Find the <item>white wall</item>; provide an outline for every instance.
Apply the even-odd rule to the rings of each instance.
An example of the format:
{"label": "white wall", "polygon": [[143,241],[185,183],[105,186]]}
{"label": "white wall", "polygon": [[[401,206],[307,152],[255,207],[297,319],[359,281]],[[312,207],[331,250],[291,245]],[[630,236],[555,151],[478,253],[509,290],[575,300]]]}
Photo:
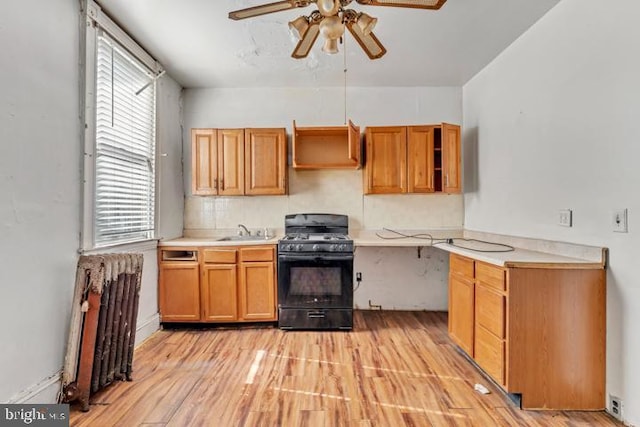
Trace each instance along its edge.
{"label": "white wall", "polygon": [[[66,347],[79,243],[81,204],[81,154],[79,46],[80,30],[79,2],[62,0],[38,1],[0,2],[0,49],[2,56],[0,70],[0,196],[0,287],[0,343],[0,402],[29,401],[43,403],[55,401]],[[159,89],[158,112],[167,118],[159,120],[158,139],[164,150],[174,156],[166,161],[181,157],[181,133],[178,119],[180,86],[164,77]],[[181,233],[183,200],[181,168],[179,159],[176,170],[165,166],[159,173],[166,195],[161,198],[160,212],[171,210],[161,222],[161,230],[172,237]],[[157,269],[154,247],[146,249],[137,338],[142,338],[158,327],[146,322],[157,317]],[[169,203],[178,204],[174,209],[166,208]]]}
{"label": "white wall", "polygon": [[[349,215],[351,229],[379,229],[386,227],[397,229],[460,228],[463,224],[463,199],[461,195],[363,195],[363,170],[339,170],[299,171],[289,168],[289,196],[241,197],[187,197],[185,208],[185,233],[201,233],[207,230],[236,228],[239,222],[251,228],[267,227],[283,229],[285,214],[300,212],[327,212]],[[345,88],[278,88],[256,89],[237,88],[233,89],[189,89],[185,91],[184,108],[184,151],[190,155],[190,129],[201,127],[223,128],[246,127],[286,127],[290,139],[293,119],[300,126],[340,126],[345,122]],[[429,257],[417,258],[415,250],[408,251],[391,248],[359,249],[356,253],[356,271],[361,271],[365,280],[355,296],[357,307],[368,308],[368,300],[387,309],[420,309],[445,310],[447,306],[446,271],[431,269],[441,265],[448,265],[446,255],[438,250],[426,251]],[[347,91],[347,117],[364,130],[366,126],[428,124],[445,122],[462,123],[461,88],[373,88],[349,87]],[[190,195],[190,165],[185,170],[185,192]],[[391,271],[402,272],[403,280],[397,280]]]}
{"label": "white wall", "polygon": [[[610,259],[607,277],[607,392],[624,399],[625,420],[640,426],[640,344],[636,330],[640,322],[640,291],[635,265],[638,261],[640,238],[638,232],[640,205],[637,188],[639,182],[640,134],[640,57],[638,53],[640,3],[635,0],[600,1],[592,0],[563,0],[542,19],[463,88],[464,120],[463,126],[465,203],[465,225],[468,229],[610,247]],[[612,233],[610,212],[616,208],[629,208],[629,234]],[[574,226],[566,229],[557,225],[557,211],[563,208],[573,208]]]}
{"label": "white wall", "polygon": [[65,349],[80,229],[80,158],[79,93],[79,9],[78,2],[62,0],[46,1],[27,0],[19,2],[0,2],[0,51],[2,55],[0,70],[0,189],[0,282],[2,289],[0,304],[0,341],[2,345],[0,357],[0,401],[7,401],[15,394],[60,371]]}

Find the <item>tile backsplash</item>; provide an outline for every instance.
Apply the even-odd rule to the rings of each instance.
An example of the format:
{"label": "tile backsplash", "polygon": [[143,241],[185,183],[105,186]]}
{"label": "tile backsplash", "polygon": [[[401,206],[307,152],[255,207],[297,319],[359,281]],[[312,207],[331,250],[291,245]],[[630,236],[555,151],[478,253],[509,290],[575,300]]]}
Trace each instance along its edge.
{"label": "tile backsplash", "polygon": [[421,195],[415,194],[393,195],[363,195],[363,170],[296,170],[289,168],[289,194],[285,196],[186,197],[185,208],[184,234],[201,233],[206,230],[235,229],[240,222],[250,228],[266,228],[283,229],[284,216],[289,213],[332,213],[348,215],[350,229],[378,229],[383,228],[414,229],[457,228],[463,227],[463,198],[461,194],[453,195],[439,194]]}

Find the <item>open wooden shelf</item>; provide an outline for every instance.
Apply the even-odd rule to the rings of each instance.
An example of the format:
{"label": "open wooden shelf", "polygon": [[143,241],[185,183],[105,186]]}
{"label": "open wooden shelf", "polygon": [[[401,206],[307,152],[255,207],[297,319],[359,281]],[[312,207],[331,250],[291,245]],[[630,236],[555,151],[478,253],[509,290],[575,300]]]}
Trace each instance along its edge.
{"label": "open wooden shelf", "polygon": [[360,129],[349,120],[349,125],[329,127],[297,127],[294,120],[293,125],[292,156],[294,169],[327,169],[331,168],[342,169],[356,169],[361,167],[361,156]]}

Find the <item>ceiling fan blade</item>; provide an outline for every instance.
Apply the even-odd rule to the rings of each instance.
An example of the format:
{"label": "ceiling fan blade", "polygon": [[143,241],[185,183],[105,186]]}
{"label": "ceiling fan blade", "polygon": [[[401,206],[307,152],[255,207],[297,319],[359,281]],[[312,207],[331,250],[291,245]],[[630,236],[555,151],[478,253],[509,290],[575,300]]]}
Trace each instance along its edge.
{"label": "ceiling fan blade", "polygon": [[401,7],[408,8],[431,9],[436,10],[441,8],[446,1],[447,0],[355,0],[360,4],[364,5],[377,6],[382,6]]}
{"label": "ceiling fan blade", "polygon": [[306,57],[309,53],[313,45],[318,37],[320,30],[319,26],[317,22],[311,23],[301,39],[296,46],[291,56],[296,59],[301,59]]}
{"label": "ceiling fan blade", "polygon": [[372,32],[367,35],[365,35],[360,27],[354,22],[349,22],[346,26],[355,39],[369,57],[372,60],[381,58],[386,53],[386,49]]}
{"label": "ceiling fan blade", "polygon": [[309,6],[310,0],[285,0],[253,7],[243,9],[230,12],[228,16],[230,19],[239,20],[267,14],[286,10],[298,7],[304,7]]}

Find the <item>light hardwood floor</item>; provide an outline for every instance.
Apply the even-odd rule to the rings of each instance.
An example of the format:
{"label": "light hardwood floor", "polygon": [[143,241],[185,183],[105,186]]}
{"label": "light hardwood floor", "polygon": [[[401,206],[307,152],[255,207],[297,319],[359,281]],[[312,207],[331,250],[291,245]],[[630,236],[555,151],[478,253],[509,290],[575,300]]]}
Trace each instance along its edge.
{"label": "light hardwood floor", "polygon": [[[622,425],[604,412],[523,411],[517,408],[458,352],[447,335],[447,314],[431,312],[356,311],[353,332],[285,332],[275,328],[199,329],[161,330],[135,351],[133,382],[117,383],[92,397],[90,412],[84,413],[72,406],[71,426],[284,426],[382,426],[615,426]],[[473,390],[476,382],[484,385],[492,392],[486,396]]]}

